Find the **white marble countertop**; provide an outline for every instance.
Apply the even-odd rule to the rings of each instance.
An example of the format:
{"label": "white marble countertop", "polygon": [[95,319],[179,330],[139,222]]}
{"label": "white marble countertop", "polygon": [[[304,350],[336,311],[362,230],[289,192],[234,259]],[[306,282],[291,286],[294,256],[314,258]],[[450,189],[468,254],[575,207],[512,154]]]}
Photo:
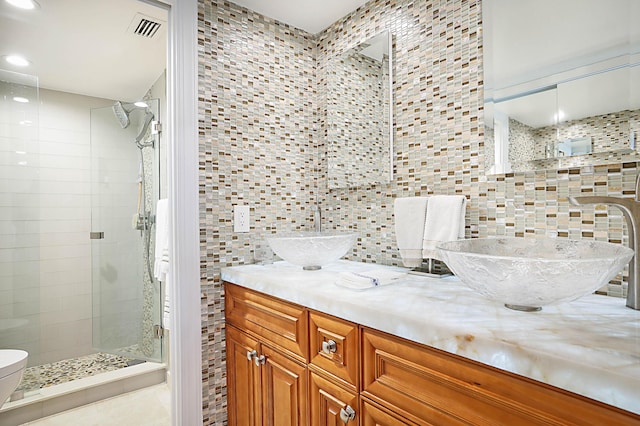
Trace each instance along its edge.
{"label": "white marble countertop", "polygon": [[359,291],[335,285],[339,272],[368,270],[382,266],[341,260],[316,271],[305,271],[284,261],[268,265],[248,265],[223,268],[221,279],[369,327],[468,358],[577,393],[640,414],[640,312],[625,307],[625,299],[593,295],[560,305],[543,307],[542,311],[529,313],[514,311],[477,295],[454,277],[440,279],[410,275],[393,284]]}

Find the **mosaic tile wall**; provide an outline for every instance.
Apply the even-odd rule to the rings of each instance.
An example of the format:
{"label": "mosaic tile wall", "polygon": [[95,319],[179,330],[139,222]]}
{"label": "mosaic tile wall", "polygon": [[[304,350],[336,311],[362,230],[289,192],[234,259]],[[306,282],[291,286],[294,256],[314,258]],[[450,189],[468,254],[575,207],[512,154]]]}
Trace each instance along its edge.
{"label": "mosaic tile wall", "polygon": [[[383,30],[393,33],[394,95],[395,108],[394,181],[390,184],[357,189],[338,189],[325,192],[322,204],[325,228],[354,229],[359,235],[358,245],[351,251],[350,258],[385,264],[401,264],[393,232],[393,200],[397,197],[437,194],[465,194],[473,200],[468,209],[468,236],[480,236],[478,202],[480,190],[480,165],[484,160],[482,133],[482,97],[481,5],[479,1],[377,1],[371,2],[336,23],[319,35],[318,69],[320,85],[324,81],[330,59]],[[321,123],[327,121],[319,98]],[[321,181],[321,188],[326,188],[325,182]],[[317,92],[325,92],[322,85]]]}
{"label": "mosaic tile wall", "polygon": [[[434,1],[373,1],[344,18],[319,35],[318,69],[319,93],[323,93],[322,83],[329,59],[384,29],[389,29],[394,35],[394,82],[395,118],[394,183],[359,189],[326,190],[322,202],[324,226],[355,230],[361,237],[349,256],[353,259],[384,264],[401,264],[393,232],[393,198],[398,197],[437,194],[463,194],[468,197],[466,237],[508,236],[531,237],[544,235],[627,243],[626,230],[621,212],[615,208],[569,206],[566,196],[592,194],[632,197],[638,164],[630,157],[608,156],[609,165],[486,176],[485,171],[483,112],[483,90],[481,1]],[[621,296],[624,290],[618,277],[605,291],[614,296]],[[327,121],[319,97],[321,126]],[[320,188],[327,187],[321,178]]]}
{"label": "mosaic tile wall", "polygon": [[[485,176],[483,92],[481,0],[373,0],[314,37],[223,1],[200,0],[198,30],[199,51],[200,215],[203,375],[203,409],[205,425],[226,423],[225,358],[223,300],[219,268],[252,262],[252,244],[261,235],[275,231],[312,227],[311,207],[317,196],[321,203],[324,228],[350,229],[359,233],[358,243],[348,255],[349,259],[386,264],[401,264],[393,232],[393,199],[399,197],[438,194],[463,194],[468,197],[466,237],[507,236],[533,237],[544,235],[601,240],[627,244],[622,214],[614,208],[569,207],[567,195],[593,194],[632,197],[638,165],[635,161],[602,166]],[[388,184],[351,189],[328,189],[326,171],[327,103],[326,96],[328,59],[346,50],[387,28],[394,34],[394,80],[395,124],[394,181]],[[232,204],[251,205],[252,234],[232,233]],[[608,286],[609,295],[622,295],[623,289],[619,282]]]}
{"label": "mosaic tile wall", "polygon": [[[203,380],[203,411],[205,424],[222,424],[226,422],[226,387],[223,290],[220,279],[220,268],[253,262],[253,245],[264,234],[312,227],[313,214],[310,208],[316,197],[314,178],[318,166],[314,132],[316,116],[314,101],[316,92],[314,51],[316,44],[313,36],[227,2],[200,0],[199,5],[199,76],[200,188]],[[245,204],[251,207],[251,233],[234,233],[232,229],[232,205]]]}

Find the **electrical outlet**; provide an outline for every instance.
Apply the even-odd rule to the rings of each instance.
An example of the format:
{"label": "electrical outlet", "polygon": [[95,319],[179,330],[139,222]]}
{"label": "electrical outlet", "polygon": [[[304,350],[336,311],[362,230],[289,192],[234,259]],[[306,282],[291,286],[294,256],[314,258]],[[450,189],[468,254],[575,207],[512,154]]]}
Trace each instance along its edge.
{"label": "electrical outlet", "polygon": [[250,232],[250,207],[247,205],[233,205],[234,211],[234,232],[241,233],[245,233]]}

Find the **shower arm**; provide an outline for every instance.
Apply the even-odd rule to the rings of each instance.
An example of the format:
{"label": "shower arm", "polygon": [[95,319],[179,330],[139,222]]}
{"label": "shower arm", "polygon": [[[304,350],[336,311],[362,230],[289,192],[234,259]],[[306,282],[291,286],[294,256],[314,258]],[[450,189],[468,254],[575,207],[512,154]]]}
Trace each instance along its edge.
{"label": "shower arm", "polygon": [[154,113],[147,109],[145,117],[145,122],[141,131],[135,139],[135,142],[138,147],[141,148],[149,146],[153,146],[153,141],[150,143],[141,143],[141,139],[142,140],[146,134],[151,123],[154,118]]}

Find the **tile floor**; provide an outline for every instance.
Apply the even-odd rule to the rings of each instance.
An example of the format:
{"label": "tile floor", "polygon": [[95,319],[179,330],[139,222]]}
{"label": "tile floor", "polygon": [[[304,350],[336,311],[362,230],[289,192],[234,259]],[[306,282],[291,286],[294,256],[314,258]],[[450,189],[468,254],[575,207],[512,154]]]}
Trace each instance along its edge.
{"label": "tile floor", "polygon": [[35,421],[26,423],[22,426],[133,426],[170,426],[171,422],[170,405],[170,393],[167,384],[163,383],[121,395],[64,412]]}

